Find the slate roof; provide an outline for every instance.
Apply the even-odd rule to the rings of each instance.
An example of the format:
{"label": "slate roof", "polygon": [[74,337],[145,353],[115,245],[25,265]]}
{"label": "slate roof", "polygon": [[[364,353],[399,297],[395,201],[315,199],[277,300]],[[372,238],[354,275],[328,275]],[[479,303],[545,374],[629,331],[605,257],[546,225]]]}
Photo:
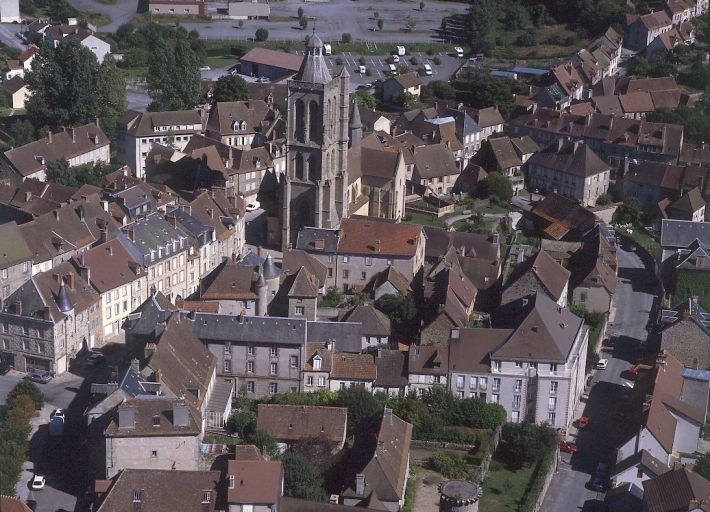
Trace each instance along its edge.
{"label": "slate roof", "polygon": [[534,257],[530,257],[527,261],[517,266],[512,273],[506,286],[506,289],[510,288],[514,283],[528,273],[532,273],[541,284],[550,296],[556,301],[560,299],[570,278],[570,272],[559,264],[546,252],[541,248]]}
{"label": "slate roof", "polygon": [[449,353],[449,345],[422,345],[420,346],[411,346],[409,350],[408,361],[408,374],[437,375],[445,375],[448,373]]}
{"label": "slate roof", "polygon": [[[247,100],[245,101],[217,102],[212,106],[207,123],[207,130],[216,132],[223,136],[228,134],[267,133],[279,114],[268,105],[266,101],[260,100]],[[246,125],[245,129],[241,129],[238,124],[243,121]]]}
{"label": "slate roof", "polygon": [[420,146],[415,148],[413,157],[414,159],[415,171],[420,178],[425,179],[456,175],[460,173],[453,154],[450,149],[443,144],[428,144],[430,145]]}
{"label": "slate roof", "polygon": [[602,231],[602,225],[598,225],[584,236],[581,248],[572,256],[569,267],[573,270],[572,279],[574,286],[597,287],[604,287],[609,294],[615,293],[617,284],[616,270],[618,266],[616,248],[610,245]]}
{"label": "slate roof", "polygon": [[158,291],[148,297],[129,317],[124,323],[124,330],[130,334],[149,338],[159,336],[163,331],[168,320],[172,314],[177,309],[162,293]]}
{"label": "slate roof", "polygon": [[691,510],[691,501],[695,501],[698,507],[698,502],[710,500],[710,481],[684,467],[680,467],[655,478],[643,481],[644,495],[644,501],[648,507],[650,512],[672,512],[686,510]]}
{"label": "slate roof", "polygon": [[376,363],[372,354],[360,353],[349,353],[336,351],[333,355],[332,362],[332,367],[330,375],[331,379],[341,380],[364,381],[375,381],[377,373]]}
{"label": "slate roof", "polygon": [[360,353],[362,345],[361,339],[362,337],[362,324],[355,322],[338,322],[316,321],[307,323],[307,328],[306,339],[308,343],[326,343],[330,341],[334,342],[335,350],[342,352]]}
{"label": "slate roof", "polygon": [[327,276],[327,267],[317,259],[311,256],[305,251],[296,249],[284,250],[282,261],[282,269],[285,274],[292,274],[298,271],[301,267],[305,267],[313,275],[317,278],[319,288],[324,287]]}
{"label": "slate roof", "polygon": [[[202,128],[202,120],[200,114],[197,110],[187,110],[156,112],[139,112],[130,110],[117,120],[117,124],[119,128],[124,127],[129,135],[136,137],[146,137],[165,133],[164,127],[171,127],[192,126],[199,125],[200,129]],[[172,128],[172,132],[177,135],[192,134],[195,130],[191,128],[184,129],[178,128]]]}
{"label": "slate roof", "polygon": [[[202,512],[214,512],[216,497],[222,474],[218,471],[189,471],[146,469],[124,469],[119,473],[98,510],[100,512],[136,512],[136,504],[133,499],[136,491],[140,492],[140,506],[142,510],[154,512],[173,512],[177,510],[198,510]],[[212,493],[212,498],[210,504],[203,504],[203,492],[209,489]]]}
{"label": "slate roof", "polygon": [[300,345],[306,342],[306,319],[271,317],[241,317],[232,315],[201,313],[195,313],[195,320],[190,320],[195,335],[204,342],[213,341],[221,342],[226,341],[245,342],[292,345]]}
{"label": "slate roof", "polygon": [[[128,233],[133,232],[131,243],[137,252],[134,256],[140,258],[141,263],[147,266],[164,259],[169,258],[180,252],[186,250],[187,246],[186,242],[187,236],[182,230],[174,226],[164,218],[162,214],[154,212],[123,227],[124,232]],[[132,235],[128,235],[129,240]]]}
{"label": "slate roof", "polygon": [[362,324],[362,332],[363,336],[390,336],[392,333],[390,318],[370,304],[361,304],[346,312],[341,321],[352,322],[357,322]]}
{"label": "slate roof", "polygon": [[201,299],[212,300],[257,300],[257,295],[254,285],[258,271],[252,267],[239,265],[230,261],[225,261],[214,275],[214,278],[201,295]]}
{"label": "slate roof", "polygon": [[542,293],[535,293],[500,307],[493,315],[493,326],[515,329],[504,345],[494,351],[494,357],[508,360],[531,361],[549,361],[562,363],[566,361],[577,337],[578,332],[583,328],[583,320],[575,315],[568,308],[561,308],[551,299]]}
{"label": "slate roof", "polygon": [[338,444],[343,442],[345,438],[347,425],[347,407],[333,407],[294,405],[258,404],[257,429],[266,431],[272,435],[280,442],[296,442],[305,440],[309,438],[320,438]]}
{"label": "slate roof", "polygon": [[306,51],[297,73],[294,79],[303,82],[319,84],[327,84],[332,81],[332,77],[323,54],[323,43],[314,32],[309,38],[306,44]]}
{"label": "slate roof", "polygon": [[310,252],[318,251],[328,253],[336,253],[338,246],[339,233],[338,230],[309,227],[304,227],[299,231],[295,248]]}
{"label": "slate roof", "polygon": [[683,220],[675,220],[663,219],[661,222],[661,230],[660,245],[664,248],[681,248],[688,247],[693,241],[697,239],[705,246],[710,246],[710,222],[695,222]]}

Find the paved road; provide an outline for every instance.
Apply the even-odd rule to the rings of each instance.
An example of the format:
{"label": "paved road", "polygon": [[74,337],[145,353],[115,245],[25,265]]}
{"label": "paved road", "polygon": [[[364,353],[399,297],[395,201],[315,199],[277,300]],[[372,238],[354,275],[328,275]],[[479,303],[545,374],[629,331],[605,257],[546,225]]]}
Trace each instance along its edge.
{"label": "paved road", "polygon": [[617,313],[614,324],[609,327],[609,332],[616,335],[617,344],[613,353],[605,352],[603,357],[609,358],[609,364],[606,370],[596,372],[588,401],[581,406],[578,415],[584,414],[590,418],[590,428],[578,434],[577,441],[579,452],[573,456],[563,454],[559,472],[553,479],[542,507],[542,512],[569,512],[581,510],[585,512],[603,510],[603,494],[589,490],[587,486],[599,462],[613,462],[615,446],[621,438],[620,425],[612,419],[614,408],[621,405],[632,384],[621,377],[621,373],[629,368],[637,352],[638,343],[648,337],[646,328],[653,299],[648,279],[653,273],[645,269],[641,260],[635,253],[621,249],[617,251],[619,264],[619,282],[616,292]]}

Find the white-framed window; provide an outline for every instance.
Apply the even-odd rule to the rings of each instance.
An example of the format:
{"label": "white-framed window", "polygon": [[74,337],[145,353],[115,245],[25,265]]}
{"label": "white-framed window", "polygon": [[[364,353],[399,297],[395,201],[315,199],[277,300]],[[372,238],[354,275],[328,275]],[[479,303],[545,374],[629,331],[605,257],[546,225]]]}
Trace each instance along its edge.
{"label": "white-framed window", "polygon": [[514,392],[520,392],[522,388],[522,379],[516,379],[514,385]]}
{"label": "white-framed window", "polygon": [[520,407],[521,403],[521,395],[514,395],[513,398],[513,404],[512,404],[514,409],[518,409]]}
{"label": "white-framed window", "polygon": [[456,385],[457,389],[463,389],[464,387],[465,381],[465,377],[461,375],[458,375],[456,378]]}
{"label": "white-framed window", "polygon": [[249,373],[253,373],[254,371],[254,361],[247,361],[247,372]]}
{"label": "white-framed window", "polygon": [[255,348],[253,344],[251,343],[250,342],[247,346],[247,354],[251,356],[253,356],[255,353]]}
{"label": "white-framed window", "polygon": [[278,348],[276,345],[272,345],[271,347],[271,351],[270,352],[272,357],[277,357],[278,355]]}
{"label": "white-framed window", "polygon": [[492,368],[494,372],[500,372],[501,370],[502,365],[501,361],[493,361],[492,364],[493,368]]}
{"label": "white-framed window", "polygon": [[493,384],[492,391],[496,392],[500,390],[501,379],[499,378],[494,378],[493,380]]}
{"label": "white-framed window", "polygon": [[295,306],[295,315],[302,316],[304,315],[305,310],[304,306]]}
{"label": "white-framed window", "polygon": [[550,372],[552,373],[556,373],[557,371],[558,364],[556,363],[550,363]]}
{"label": "white-framed window", "polygon": [[224,354],[231,354],[231,342],[225,342],[224,347]]}
{"label": "white-framed window", "polygon": [[548,400],[548,410],[552,411],[556,410],[557,398],[555,397],[549,397]]}
{"label": "white-framed window", "polygon": [[319,376],[318,379],[318,386],[320,387],[324,387],[325,385],[325,377],[321,376]]}
{"label": "white-framed window", "polygon": [[224,373],[231,373],[231,360],[224,360]]}
{"label": "white-framed window", "polygon": [[373,262],[373,260],[371,256],[366,256],[365,259],[365,265],[368,266],[372,266]]}
{"label": "white-framed window", "polygon": [[273,376],[274,375],[278,373],[278,363],[273,362],[271,363],[270,364],[270,372]]}
{"label": "white-framed window", "polygon": [[235,476],[233,475],[229,475],[229,487],[230,489],[234,489],[235,483]]}
{"label": "white-framed window", "polygon": [[491,403],[496,404],[498,404],[500,400],[500,395],[495,393],[491,395]]}
{"label": "white-framed window", "polygon": [[515,367],[518,368],[523,368],[523,363],[519,361],[516,361],[515,363]]}
{"label": "white-framed window", "polygon": [[313,376],[307,376],[306,379],[306,385],[309,386],[313,386],[313,382],[314,382]]}
{"label": "white-framed window", "polygon": [[291,355],[289,359],[289,363],[291,368],[298,368],[298,356],[296,355]]}
{"label": "white-framed window", "polygon": [[278,384],[273,382],[269,384],[269,392],[270,394],[274,394],[278,393]]}
{"label": "white-framed window", "polygon": [[313,366],[314,370],[321,370],[322,362],[322,360],[320,356],[315,356],[313,359]]}
{"label": "white-framed window", "polygon": [[549,412],[548,415],[548,423],[551,425],[555,425],[556,415],[556,413],[554,412]]}
{"label": "white-framed window", "polygon": [[247,381],[247,391],[251,393],[254,393],[255,391],[255,382],[253,381]]}
{"label": "white-framed window", "polygon": [[478,378],[476,377],[470,377],[469,385],[470,389],[476,389],[478,386]]}
{"label": "white-framed window", "polygon": [[350,257],[348,256],[343,256],[343,263],[349,263],[350,259]]}
{"label": "white-framed window", "polygon": [[109,306],[107,306],[105,312],[106,318],[109,319],[112,317],[112,308]]}
{"label": "white-framed window", "polygon": [[512,411],[511,414],[511,422],[518,423],[520,422],[520,411]]}
{"label": "white-framed window", "polygon": [[550,395],[556,395],[558,390],[558,382],[556,381],[551,381],[550,384]]}

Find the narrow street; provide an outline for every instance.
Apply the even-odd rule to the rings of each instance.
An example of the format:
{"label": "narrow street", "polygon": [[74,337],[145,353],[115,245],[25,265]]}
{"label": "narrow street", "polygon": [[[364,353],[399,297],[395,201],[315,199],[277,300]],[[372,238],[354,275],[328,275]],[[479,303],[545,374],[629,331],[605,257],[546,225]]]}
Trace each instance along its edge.
{"label": "narrow street", "polygon": [[647,326],[654,298],[653,291],[653,272],[645,268],[643,262],[634,251],[628,251],[619,247],[617,252],[619,267],[615,299],[616,311],[614,323],[608,326],[608,335],[615,339],[614,352],[604,352],[602,356],[610,360],[606,370],[595,371],[592,387],[588,401],[579,405],[577,417],[584,415],[590,418],[590,426],[577,436],[578,452],[572,456],[563,453],[559,471],[552,480],[541,510],[545,512],[602,511],[604,494],[587,488],[598,463],[603,462],[613,466],[615,445],[620,441],[619,427],[612,417],[614,408],[622,402],[625,391],[632,387],[631,382],[621,378],[621,374],[634,362],[640,342],[645,342],[648,334]]}

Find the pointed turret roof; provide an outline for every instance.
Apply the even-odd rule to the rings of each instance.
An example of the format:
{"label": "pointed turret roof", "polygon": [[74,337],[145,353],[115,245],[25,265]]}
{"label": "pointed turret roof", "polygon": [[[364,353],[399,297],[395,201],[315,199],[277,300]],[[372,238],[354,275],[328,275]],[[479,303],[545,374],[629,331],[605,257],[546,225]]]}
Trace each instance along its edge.
{"label": "pointed turret roof", "polygon": [[278,268],[274,262],[270,254],[267,254],[266,258],[263,265],[263,277],[266,279],[272,279],[280,276],[280,272]]}
{"label": "pointed turret roof", "polygon": [[74,307],[68,294],[65,285],[63,277],[60,282],[60,286],[58,296],[56,301],[58,307],[60,311],[64,313],[69,311],[73,309]]}
{"label": "pointed turret roof", "polygon": [[315,30],[306,43],[306,54],[299,70],[295,77],[296,80],[320,84],[326,84],[331,82],[332,78],[328,69],[327,64],[323,56],[323,41],[316,35]]}
{"label": "pointed turret roof", "polygon": [[356,101],[353,101],[350,117],[349,127],[352,129],[362,129],[362,123],[361,123],[359,107]]}

